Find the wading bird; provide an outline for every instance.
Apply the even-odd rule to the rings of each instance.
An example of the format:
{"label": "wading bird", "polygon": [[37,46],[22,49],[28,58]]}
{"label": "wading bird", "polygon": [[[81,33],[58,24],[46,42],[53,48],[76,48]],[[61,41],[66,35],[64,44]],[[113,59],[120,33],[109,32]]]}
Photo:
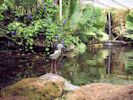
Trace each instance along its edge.
{"label": "wading bird", "polygon": [[56,74],[57,72],[57,62],[56,61],[57,59],[61,54],[63,46],[62,44],[58,44],[57,46],[57,50],[53,51],[55,52],[49,56],[50,58],[51,60],[52,58],[51,67],[51,72],[53,69],[53,67]]}

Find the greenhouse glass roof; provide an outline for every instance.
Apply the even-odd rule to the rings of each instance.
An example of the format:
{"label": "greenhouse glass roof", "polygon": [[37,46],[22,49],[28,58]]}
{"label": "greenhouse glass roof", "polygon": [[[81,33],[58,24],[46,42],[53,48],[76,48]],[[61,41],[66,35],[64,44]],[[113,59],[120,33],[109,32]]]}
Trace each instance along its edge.
{"label": "greenhouse glass roof", "polygon": [[109,8],[122,9],[133,9],[133,0],[81,0],[81,3],[84,4],[90,4],[90,3],[97,7],[104,8],[104,9]]}

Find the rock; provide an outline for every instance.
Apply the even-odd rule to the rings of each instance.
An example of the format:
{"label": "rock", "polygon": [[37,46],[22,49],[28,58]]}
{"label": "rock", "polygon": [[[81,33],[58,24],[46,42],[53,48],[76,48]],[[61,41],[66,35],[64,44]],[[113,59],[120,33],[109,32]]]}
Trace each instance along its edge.
{"label": "rock", "polygon": [[73,50],[77,47],[73,44],[69,45],[70,50]]}
{"label": "rock", "polygon": [[[80,87],[76,86],[75,86],[66,81],[64,78],[58,75],[52,73],[48,73],[48,74],[43,75],[38,78],[30,78],[24,79],[20,81],[13,85],[7,87],[1,90],[0,95],[0,97],[4,97],[4,99],[3,100],[5,99],[6,100],[5,96],[6,97],[10,98],[9,100],[13,100],[11,99],[12,96],[22,96],[26,97],[30,100],[49,100],[53,99],[52,100],[56,98],[61,96],[63,92],[63,90],[67,90],[69,91],[74,90]],[[12,99],[14,100],[18,100],[16,99]],[[21,99],[24,100],[26,99]]]}
{"label": "rock", "polygon": [[82,87],[78,89],[68,93],[63,96],[62,98],[66,100],[133,100],[133,85],[125,86],[114,85],[102,83],[97,83],[89,85],[82,86]]}
{"label": "rock", "polygon": [[63,91],[64,83],[64,81],[60,80],[49,80],[45,78],[41,79],[42,78],[27,78],[29,79],[24,79],[20,81],[13,85],[7,87],[1,90],[0,96],[2,97],[13,96],[22,96],[26,97],[30,100],[53,100],[53,99],[61,96]]}
{"label": "rock", "polygon": [[28,98],[27,97],[19,96],[12,96],[10,97],[1,97],[0,100],[28,100]]}
{"label": "rock", "polygon": [[65,52],[71,52],[75,50],[76,48],[77,47],[73,44],[71,44],[66,48],[62,50]]}
{"label": "rock", "polygon": [[[102,83],[97,83],[89,85],[85,85],[80,87],[76,86],[73,85],[68,82],[62,77],[58,75],[52,73],[48,73],[48,74],[43,75],[38,78],[32,78],[24,79],[20,81],[13,85],[7,87],[1,90],[0,95],[0,100],[133,100],[133,85],[122,86],[120,85],[114,85]],[[68,90],[69,91],[64,91],[64,90]]]}
{"label": "rock", "polygon": [[58,81],[56,80],[61,81],[65,82],[64,83],[64,89],[69,91],[74,90],[79,88],[79,86],[76,86],[71,84],[62,77],[56,74],[50,73],[43,75],[38,78],[42,79],[46,79],[52,81]]}
{"label": "rock", "polygon": [[64,56],[68,58],[72,58],[76,56],[76,52],[75,54],[72,50],[72,52],[67,52],[63,53],[63,57]]}

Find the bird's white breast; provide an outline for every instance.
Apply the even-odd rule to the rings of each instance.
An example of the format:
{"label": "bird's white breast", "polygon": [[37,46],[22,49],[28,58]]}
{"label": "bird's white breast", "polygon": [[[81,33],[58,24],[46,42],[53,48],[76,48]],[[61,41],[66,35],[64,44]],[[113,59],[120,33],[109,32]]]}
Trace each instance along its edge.
{"label": "bird's white breast", "polygon": [[51,59],[56,59],[60,56],[61,52],[61,50],[57,50],[52,54],[50,56]]}

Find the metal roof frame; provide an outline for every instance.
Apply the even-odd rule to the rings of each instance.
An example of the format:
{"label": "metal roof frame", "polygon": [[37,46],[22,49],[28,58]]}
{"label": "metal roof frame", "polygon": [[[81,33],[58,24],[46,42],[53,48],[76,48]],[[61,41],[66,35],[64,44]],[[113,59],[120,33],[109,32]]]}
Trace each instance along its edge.
{"label": "metal roof frame", "polygon": [[106,9],[106,8],[110,8],[121,9],[133,9],[133,5],[132,7],[133,3],[133,0],[79,0],[84,4],[90,4],[88,3],[94,4],[94,6]]}
{"label": "metal roof frame", "polygon": [[130,9],[128,7],[122,4],[116,0],[112,0],[113,2],[127,9]]}

